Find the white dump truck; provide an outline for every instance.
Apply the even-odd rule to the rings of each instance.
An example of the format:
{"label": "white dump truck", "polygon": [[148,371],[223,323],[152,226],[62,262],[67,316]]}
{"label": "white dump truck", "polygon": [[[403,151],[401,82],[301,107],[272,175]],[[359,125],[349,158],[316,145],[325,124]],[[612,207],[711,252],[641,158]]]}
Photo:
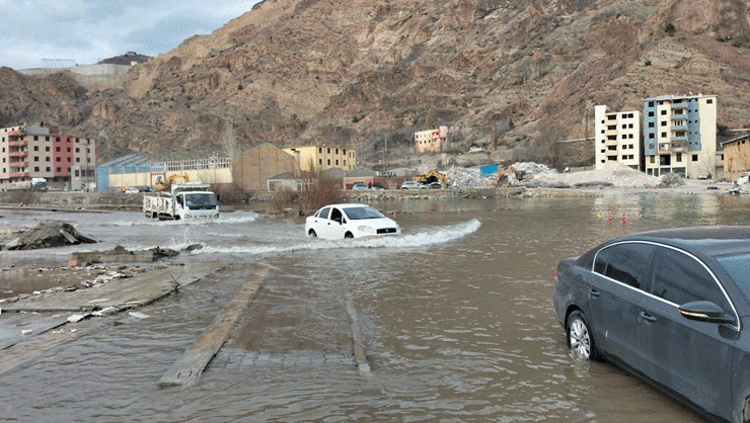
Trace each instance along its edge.
{"label": "white dump truck", "polygon": [[43,191],[47,191],[47,182],[46,178],[36,177],[29,180],[15,182],[11,183],[8,189],[11,190],[26,190]]}
{"label": "white dump truck", "polygon": [[219,206],[216,196],[210,189],[210,185],[198,182],[189,182],[181,184],[171,184],[168,191],[157,191],[144,193],[143,202],[143,211],[147,217],[165,220],[171,220],[205,218],[215,218],[219,216]]}

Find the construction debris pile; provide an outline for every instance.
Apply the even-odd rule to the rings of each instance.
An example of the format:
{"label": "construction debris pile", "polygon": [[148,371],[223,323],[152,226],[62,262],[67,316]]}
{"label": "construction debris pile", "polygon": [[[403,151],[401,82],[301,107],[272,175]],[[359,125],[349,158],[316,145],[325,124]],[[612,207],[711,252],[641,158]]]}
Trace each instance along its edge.
{"label": "construction debris pile", "polygon": [[531,162],[517,162],[512,165],[512,168],[519,172],[523,172],[525,174],[529,174],[534,175],[534,179],[543,176],[556,175],[558,174],[557,170],[549,168],[549,167],[543,164],[539,164]]}
{"label": "construction debris pile", "polygon": [[565,185],[572,187],[603,186],[621,187],[628,188],[655,187],[659,185],[660,181],[658,177],[651,176],[621,164],[609,164],[604,169],[569,173],[557,173],[545,174],[537,177],[532,181],[539,186],[550,185],[556,186]]}
{"label": "construction debris pile", "polygon": [[445,173],[451,188],[455,188],[459,189],[466,188],[489,188],[495,186],[492,179],[481,176],[479,168],[463,168],[454,166]]}
{"label": "construction debris pile", "polygon": [[57,247],[67,245],[75,245],[83,243],[96,243],[96,241],[80,234],[76,230],[72,225],[62,222],[49,221],[39,223],[39,225],[33,229],[24,232],[18,237],[5,244],[4,250],[27,250],[52,247]]}
{"label": "construction debris pile", "polygon": [[517,162],[508,167],[503,169],[503,180],[499,180],[499,174],[482,175],[480,169],[475,167],[470,168],[454,167],[445,172],[451,188],[466,188],[470,189],[494,187],[504,182],[512,186],[529,187],[568,188],[603,187],[638,188],[651,188],[662,186],[662,178],[651,176],[621,164],[610,164],[603,169],[575,172],[560,172],[543,164],[528,162]]}

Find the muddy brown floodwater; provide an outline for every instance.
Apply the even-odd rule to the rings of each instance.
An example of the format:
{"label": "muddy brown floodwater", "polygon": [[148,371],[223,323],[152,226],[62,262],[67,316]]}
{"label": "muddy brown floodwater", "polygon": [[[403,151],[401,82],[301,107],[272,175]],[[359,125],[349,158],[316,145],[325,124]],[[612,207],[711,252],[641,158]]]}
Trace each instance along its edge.
{"label": "muddy brown floodwater", "polygon": [[[381,209],[405,211],[394,216],[403,228],[402,236],[335,242],[304,238],[300,221],[272,219],[237,211],[209,224],[164,224],[144,221],[140,213],[115,213],[103,216],[72,217],[81,233],[103,241],[103,249],[122,242],[128,249],[157,246],[176,249],[197,242],[205,244],[201,252],[177,260],[222,260],[224,269],[138,311],[149,317],[135,320],[114,315],[109,323],[0,377],[0,421],[126,422],[131,421],[190,422],[341,422],[345,421],[456,422],[703,422],[702,418],[655,389],[609,364],[581,362],[572,357],[552,310],[553,268],[560,259],[582,253],[598,243],[623,234],[665,227],[748,223],[749,198],[714,195],[631,195],[590,198],[387,203],[375,205]],[[193,387],[158,388],[159,379],[260,266],[271,268],[259,293],[237,327]],[[358,372],[352,346],[352,327],[346,304],[353,304],[370,371]],[[67,250],[41,258],[25,253],[14,256],[4,252],[2,262],[50,264],[67,260]],[[47,217],[16,215],[12,224]]]}

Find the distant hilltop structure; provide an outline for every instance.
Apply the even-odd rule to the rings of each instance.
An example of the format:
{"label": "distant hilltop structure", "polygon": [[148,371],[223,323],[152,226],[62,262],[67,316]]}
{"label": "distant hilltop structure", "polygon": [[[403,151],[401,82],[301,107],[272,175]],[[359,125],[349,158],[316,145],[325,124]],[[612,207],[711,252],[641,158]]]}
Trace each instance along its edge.
{"label": "distant hilltop structure", "polygon": [[73,59],[47,58],[42,59],[43,67],[18,70],[19,74],[43,76],[63,71],[68,71],[72,73],[77,82],[90,88],[103,88],[116,86],[120,85],[124,76],[131,67],[137,64],[147,62],[151,57],[139,54],[130,50],[126,54],[103,60],[94,65],[80,65]]}
{"label": "distant hilltop structure", "polygon": [[152,57],[148,56],[142,55],[132,51],[128,51],[126,54],[103,60],[96,64],[105,64],[124,65],[131,66],[148,61]]}

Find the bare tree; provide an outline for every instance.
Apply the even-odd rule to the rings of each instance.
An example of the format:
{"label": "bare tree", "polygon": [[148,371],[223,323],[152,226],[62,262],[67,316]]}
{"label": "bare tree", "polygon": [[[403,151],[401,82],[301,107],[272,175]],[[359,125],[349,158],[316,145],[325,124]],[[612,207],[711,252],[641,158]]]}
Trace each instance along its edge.
{"label": "bare tree", "polygon": [[232,118],[228,117],[224,121],[224,127],[222,133],[222,142],[225,153],[231,160],[242,151],[236,139],[234,129],[234,123]]}

